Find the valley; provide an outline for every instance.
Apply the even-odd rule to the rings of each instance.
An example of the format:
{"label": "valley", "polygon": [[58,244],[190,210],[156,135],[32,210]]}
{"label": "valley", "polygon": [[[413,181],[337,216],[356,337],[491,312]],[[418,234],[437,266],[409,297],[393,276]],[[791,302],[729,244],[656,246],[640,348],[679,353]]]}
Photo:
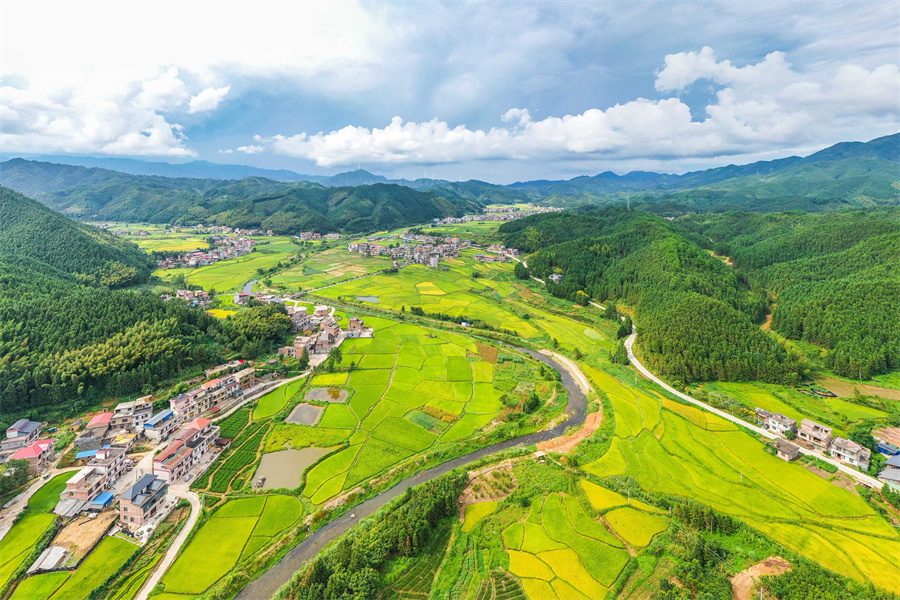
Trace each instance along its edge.
{"label": "valley", "polygon": [[[61,362],[40,344],[6,362],[4,402],[12,419],[38,423],[55,446],[7,497],[39,489],[42,507],[15,504],[25,515],[1,537],[3,597],[187,600],[191,598],[318,598],[324,593],[386,598],[652,598],[668,585],[717,598],[740,572],[776,555],[792,567],[779,577],[835,578],[850,598],[892,598],[900,593],[900,505],[880,475],[887,459],[874,444],[900,427],[895,332],[888,322],[897,209],[818,215],[688,215],[671,220],[620,207],[551,212],[509,221],[391,228],[319,236],[224,232],[208,227],[111,222],[101,230],[60,220],[87,249],[107,259],[88,271],[57,247],[40,247],[30,229],[46,209],[12,192],[3,192],[25,217],[10,232],[32,250],[0,252],[7,279],[0,315],[25,314],[18,289],[37,306],[19,330],[4,316],[8,339],[65,340]],[[66,464],[66,476],[104,467],[87,440],[103,439],[135,468],[107,476],[119,504],[97,509],[113,523],[85,558],[28,574],[44,550],[66,542],[55,531],[71,517],[51,514],[67,483],[37,476]],[[140,531],[124,517],[125,499],[149,476],[164,485],[160,511]],[[809,305],[857,281],[879,282],[884,293],[863,293],[855,303],[834,302],[817,325]],[[249,240],[247,254],[199,264],[215,235]],[[112,428],[112,418],[144,402],[153,425]],[[67,338],[50,313],[48,299],[73,306],[76,326]],[[123,315],[89,313],[99,297],[148,320],[138,329]],[[851,331],[837,327],[857,305],[877,308]],[[809,422],[829,432],[824,448],[802,437]],[[795,425],[789,434],[769,428],[772,414]],[[193,257],[195,265],[164,269],[157,262]],[[859,362],[873,342],[881,350],[875,361]],[[753,590],[778,586],[758,578]],[[810,313],[797,328],[795,310]],[[89,428],[106,422],[105,437]],[[834,266],[854,259],[855,271]],[[852,369],[867,377],[853,384]]]}

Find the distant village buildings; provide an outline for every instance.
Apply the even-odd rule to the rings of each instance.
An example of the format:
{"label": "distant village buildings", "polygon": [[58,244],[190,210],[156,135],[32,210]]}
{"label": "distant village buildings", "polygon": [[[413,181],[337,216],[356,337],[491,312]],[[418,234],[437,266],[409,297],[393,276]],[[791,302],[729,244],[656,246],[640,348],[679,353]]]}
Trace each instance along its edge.
{"label": "distant village buildings", "polygon": [[536,214],[559,212],[565,209],[554,207],[536,207],[532,205],[528,205],[523,208],[515,206],[487,207],[483,209],[483,213],[478,215],[467,215],[457,218],[452,217],[443,219],[434,219],[434,225],[452,225],[473,222],[500,221],[510,221]]}
{"label": "distant village buildings", "polygon": [[257,242],[246,237],[233,237],[221,235],[214,235],[210,238],[216,248],[204,251],[196,250],[157,261],[158,269],[191,268],[210,265],[220,261],[239,257],[251,253]]}
{"label": "distant village buildings", "polygon": [[[808,448],[828,453],[845,463],[858,468],[864,471],[868,469],[871,457],[871,451],[856,442],[840,437],[833,437],[832,428],[808,419],[803,419],[798,429],[796,421],[780,413],[773,413],[758,407],[756,409],[757,425],[785,437],[795,437],[799,444],[804,445]],[[789,444],[782,440],[776,440],[776,450],[779,457],[788,460],[793,460],[799,453],[799,448],[794,444]],[[797,453],[792,452],[789,446],[797,448]]]}

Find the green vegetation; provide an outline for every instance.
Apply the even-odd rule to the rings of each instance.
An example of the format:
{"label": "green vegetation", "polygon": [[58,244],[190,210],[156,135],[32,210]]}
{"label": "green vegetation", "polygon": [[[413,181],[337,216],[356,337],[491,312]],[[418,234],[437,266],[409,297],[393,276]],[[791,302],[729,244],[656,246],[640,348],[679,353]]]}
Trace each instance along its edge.
{"label": "green vegetation", "polygon": [[379,579],[387,560],[393,556],[414,557],[427,548],[441,520],[455,515],[457,497],[465,485],[464,477],[453,478],[446,476],[408,491],[388,510],[382,510],[377,519],[370,520],[368,527],[354,529],[337,543],[320,552],[309,566],[302,569],[276,595],[277,599],[292,598],[297,600],[348,597],[371,598],[380,590]]}
{"label": "green vegetation", "polygon": [[20,568],[29,566],[24,564],[32,555],[38,542],[53,528],[55,521],[55,515],[47,514],[28,514],[18,520],[0,542],[0,590],[4,590],[18,572]]}
{"label": "green vegetation", "polygon": [[254,412],[254,419],[261,420],[272,416],[280,412],[297,393],[302,387],[304,383],[302,379],[279,387],[263,396],[258,401],[257,406]]}
{"label": "green vegetation", "polygon": [[[693,499],[763,532],[777,542],[826,567],[861,582],[870,581],[882,588],[897,591],[896,567],[887,558],[900,550],[900,535],[864,501],[795,464],[788,464],[765,451],[762,444],[730,423],[713,415],[622,383],[607,373],[584,365],[583,370],[605,394],[614,410],[616,424],[609,448],[599,460],[578,459],[585,471],[606,478],[628,477],[636,486],[631,489],[632,505],[640,489],[670,497]],[[848,562],[848,554],[860,557]]]}
{"label": "green vegetation", "polygon": [[[329,447],[349,441],[350,446],[308,470],[303,494],[317,504],[321,504],[339,493],[367,483],[378,475],[411,457],[427,450],[439,455],[454,455],[460,451],[459,441],[472,438],[498,417],[506,406],[498,399],[505,392],[516,406],[534,392],[544,401],[552,392],[553,386],[538,381],[538,371],[520,358],[495,364],[481,359],[479,347],[468,338],[460,335],[382,319],[368,318],[368,322],[376,327],[375,338],[348,339],[341,347],[343,356],[340,365],[358,364],[354,371],[316,374],[310,381],[310,386],[346,385],[355,392],[348,404],[330,403],[315,427],[278,423],[266,444],[266,452],[310,446]],[[559,404],[553,404],[520,421],[517,414],[489,433],[495,439],[504,439],[523,427],[534,427],[559,409]],[[484,433],[470,443],[484,446],[489,438]]]}
{"label": "green vegetation", "polygon": [[724,215],[700,215],[679,220],[680,225],[694,234],[698,243],[732,259],[736,268],[757,291],[772,293],[777,304],[772,313],[772,329],[785,336],[829,349],[823,358],[826,365],[840,376],[867,379],[873,375],[900,368],[900,314],[897,309],[900,293],[896,273],[900,265],[900,209],[885,209],[817,215],[794,213],[767,215],[732,213]]}
{"label": "green vegetation", "polygon": [[257,551],[293,526],[303,513],[300,503],[296,498],[281,496],[266,496],[228,501],[217,509],[209,520],[200,527],[161,581],[166,593],[197,595],[201,594],[234,568],[241,561],[253,558],[253,552],[244,555],[245,548],[251,546]]}
{"label": "green vegetation", "polygon": [[51,513],[60,499],[60,495],[65,488],[65,483],[75,475],[77,471],[70,471],[56,476],[47,482],[30,497],[27,506],[28,513]]}
{"label": "green vegetation", "polygon": [[462,532],[468,532],[483,518],[492,513],[497,509],[497,502],[492,501],[471,504],[466,506],[464,523],[462,527]]}
{"label": "green vegetation", "polygon": [[[3,423],[10,424],[20,415],[39,417],[56,412],[60,417],[89,409],[110,395],[127,395],[139,392],[149,393],[159,384],[191,368],[221,360],[223,351],[234,348],[247,358],[271,348],[291,324],[282,307],[253,307],[223,322],[179,302],[166,303],[154,296],[106,287],[145,280],[149,271],[139,271],[134,254],[140,250],[103,232],[70,221],[27,198],[0,187],[0,235],[5,239],[0,254],[0,351],[5,357],[0,367],[0,389],[4,402]],[[99,280],[89,274],[127,272],[138,279]],[[33,236],[39,236],[47,242],[38,245]]]}
{"label": "green vegetation", "polygon": [[342,229],[351,232],[370,232],[429,222],[434,218],[457,216],[479,209],[480,203],[457,197],[443,198],[431,192],[421,192],[402,186],[385,184],[328,188],[307,182],[285,183],[254,177],[236,181],[139,176],[98,169],[16,160],[4,165],[1,183],[5,182],[38,195],[42,202],[66,215],[80,219],[185,225],[198,223],[246,228],[270,229],[281,234],[295,234],[312,229],[323,233]]}

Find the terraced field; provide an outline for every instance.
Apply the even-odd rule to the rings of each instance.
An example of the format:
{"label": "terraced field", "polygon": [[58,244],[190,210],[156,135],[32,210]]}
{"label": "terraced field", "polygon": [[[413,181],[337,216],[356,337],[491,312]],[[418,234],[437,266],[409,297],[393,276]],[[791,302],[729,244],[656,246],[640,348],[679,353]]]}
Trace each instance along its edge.
{"label": "terraced field", "polygon": [[739,519],[824,566],[862,582],[870,581],[885,589],[900,592],[895,557],[900,555],[900,534],[858,496],[834,485],[795,464],[788,464],[765,451],[762,444],[727,421],[693,407],[683,405],[619,381],[609,374],[586,365],[584,370],[597,386],[606,392],[615,410],[616,428],[610,449],[602,458],[584,465],[583,469],[598,476],[629,475],[647,490],[691,498]]}
{"label": "terraced field", "polygon": [[215,511],[212,518],[199,528],[189,543],[169,569],[161,581],[167,595],[181,595],[185,598],[191,598],[201,594],[239,563],[253,556],[277,536],[295,524],[304,515],[300,501],[293,497],[273,495],[228,501]]}

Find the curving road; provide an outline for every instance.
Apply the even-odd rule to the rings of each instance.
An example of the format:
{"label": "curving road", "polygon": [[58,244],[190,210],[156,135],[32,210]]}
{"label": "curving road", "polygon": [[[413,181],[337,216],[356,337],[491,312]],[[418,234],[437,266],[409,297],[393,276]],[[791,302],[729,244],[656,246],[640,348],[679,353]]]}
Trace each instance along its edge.
{"label": "curving road", "polygon": [[[632,334],[626,340],[625,345],[629,360],[642,374],[655,383],[669,392],[688,402],[713,413],[725,419],[770,439],[782,439],[770,431],[749,423],[724,411],[720,410],[679,391],[668,385],[642,365],[633,352],[633,347],[636,337],[636,328],[633,328]],[[814,456],[835,466],[844,473],[872,488],[880,489],[882,485],[878,480],[852,468],[840,462],[808,449],[798,446],[801,453],[807,455]]]}
{"label": "curving road", "polygon": [[568,427],[580,425],[584,422],[586,413],[586,396],[583,386],[587,386],[587,381],[572,361],[558,355],[549,356],[529,349],[516,348],[560,372],[562,384],[568,392],[568,400],[566,408],[567,419],[553,428],[494,444],[421,472],[401,481],[393,487],[359,504],[343,515],[323,526],[286,554],[282,560],[249,584],[237,595],[236,600],[256,600],[272,597],[282,585],[289,581],[293,574],[330,542],[341,536],[361,519],[368,517],[397,497],[401,495],[409,488],[440,477],[454,469],[476,461],[488,455],[519,446],[524,447],[561,436]]}

